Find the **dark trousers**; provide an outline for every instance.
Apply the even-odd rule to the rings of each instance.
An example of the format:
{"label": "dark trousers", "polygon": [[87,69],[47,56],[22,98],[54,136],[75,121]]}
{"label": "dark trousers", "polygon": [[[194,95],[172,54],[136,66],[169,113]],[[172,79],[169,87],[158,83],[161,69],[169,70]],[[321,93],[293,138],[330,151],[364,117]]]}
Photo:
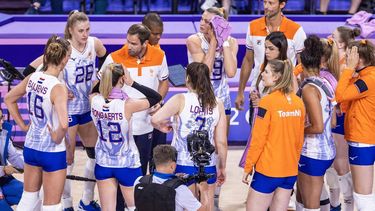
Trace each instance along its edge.
{"label": "dark trousers", "polygon": [[125,209],[125,203],[120,187],[120,186],[118,183],[117,194],[116,207],[116,211],[124,211]]}
{"label": "dark trousers", "polygon": [[153,136],[151,152],[150,160],[149,158],[150,164],[149,169],[150,173],[153,172],[154,168],[153,157],[153,149],[158,145],[166,144],[166,140],[167,134],[160,131],[156,129],[154,129],[153,132]]}
{"label": "dark trousers", "polygon": [[150,159],[151,155],[152,142],[153,136],[153,132],[151,132],[146,134],[140,135],[135,135],[133,136],[137,147],[139,152],[140,157],[140,161],[142,170],[142,174],[145,175],[147,174],[147,169],[148,163]]}

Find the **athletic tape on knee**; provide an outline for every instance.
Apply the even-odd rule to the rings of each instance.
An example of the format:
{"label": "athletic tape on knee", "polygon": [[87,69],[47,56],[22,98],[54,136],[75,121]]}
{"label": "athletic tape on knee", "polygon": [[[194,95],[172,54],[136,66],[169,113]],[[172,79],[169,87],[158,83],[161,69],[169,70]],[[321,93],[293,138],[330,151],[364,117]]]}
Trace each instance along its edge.
{"label": "athletic tape on knee", "polygon": [[53,205],[43,205],[42,207],[42,211],[62,211],[62,206],[60,202],[59,204]]}
{"label": "athletic tape on knee", "polygon": [[17,206],[17,211],[33,211],[37,205],[39,201],[39,191],[35,192],[31,192],[23,191],[21,199],[18,205]]}
{"label": "athletic tape on knee", "polygon": [[334,168],[330,167],[331,168],[327,169],[326,174],[326,178],[327,184],[330,188],[334,189],[338,189],[339,188],[339,184],[338,177],[336,170]]}
{"label": "athletic tape on knee", "polygon": [[354,192],[353,194],[354,200],[356,206],[359,211],[371,211],[375,210],[375,195],[373,194],[366,195],[360,194]]}

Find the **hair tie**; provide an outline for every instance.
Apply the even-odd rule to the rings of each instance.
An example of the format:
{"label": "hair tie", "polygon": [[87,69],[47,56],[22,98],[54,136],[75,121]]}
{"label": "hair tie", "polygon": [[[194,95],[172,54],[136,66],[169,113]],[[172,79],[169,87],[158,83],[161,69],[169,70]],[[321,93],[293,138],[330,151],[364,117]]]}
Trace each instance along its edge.
{"label": "hair tie", "polygon": [[327,44],[332,47],[333,45],[333,40],[330,38],[327,39]]}
{"label": "hair tie", "polygon": [[109,65],[109,69],[113,72],[114,71],[116,67],[120,66],[121,65],[116,63],[112,63],[110,64]]}
{"label": "hair tie", "polygon": [[361,41],[360,39],[360,43],[366,45],[367,44],[367,40],[366,39],[362,39]]}

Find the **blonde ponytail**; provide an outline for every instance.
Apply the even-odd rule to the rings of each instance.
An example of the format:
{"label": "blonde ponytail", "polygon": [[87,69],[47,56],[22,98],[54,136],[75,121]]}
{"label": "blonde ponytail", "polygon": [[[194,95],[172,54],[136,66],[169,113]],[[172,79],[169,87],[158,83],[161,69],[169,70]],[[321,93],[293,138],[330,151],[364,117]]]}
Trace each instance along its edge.
{"label": "blonde ponytail", "polygon": [[278,74],[280,76],[278,80],[276,82],[274,87],[272,87],[272,91],[277,90],[279,90],[286,94],[292,92],[293,90],[292,83],[293,85],[293,72],[292,74],[293,67],[292,63],[289,59],[281,61],[282,60],[270,60],[268,64],[272,66],[272,71],[274,74]]}

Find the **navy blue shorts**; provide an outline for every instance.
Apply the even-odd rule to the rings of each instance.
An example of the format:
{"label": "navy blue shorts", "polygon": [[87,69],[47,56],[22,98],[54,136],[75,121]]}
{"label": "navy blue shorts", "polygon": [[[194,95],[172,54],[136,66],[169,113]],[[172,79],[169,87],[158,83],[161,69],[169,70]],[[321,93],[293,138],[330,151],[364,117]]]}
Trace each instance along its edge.
{"label": "navy blue shorts", "polygon": [[271,177],[267,176],[255,171],[252,181],[250,186],[255,190],[262,193],[268,194],[273,192],[278,188],[289,189],[287,190],[293,189],[293,187],[297,179],[297,176],[281,177]]}
{"label": "navy blue shorts", "polygon": [[[194,166],[189,166],[177,165],[175,173],[184,173],[189,175],[193,175],[198,173],[199,168]],[[216,171],[216,166],[212,166],[208,167],[205,167],[204,169],[205,173],[209,174],[214,173],[215,175],[209,179],[208,179],[207,183],[209,184],[213,184],[216,183],[217,178]],[[186,185],[186,186],[190,186],[191,185],[195,182],[198,182],[196,181],[189,181]]]}
{"label": "navy blue shorts", "polygon": [[301,155],[298,165],[299,167],[298,169],[299,171],[311,176],[323,176],[328,168],[331,166],[334,160],[335,159],[329,160],[320,160],[311,158]]}
{"label": "navy blue shorts", "polygon": [[375,146],[363,147],[359,147],[351,146],[349,143],[349,163],[352,165],[374,165],[375,159]]}
{"label": "navy blue shorts", "polygon": [[44,152],[25,147],[24,146],[23,154],[24,158],[24,162],[28,164],[28,165],[40,167],[46,172],[51,172],[60,170],[65,169],[67,168],[66,157],[66,151],[58,152]]}
{"label": "navy blue shorts", "polygon": [[91,121],[92,121],[91,113],[89,112],[86,113],[77,115],[68,115],[69,127],[72,127],[78,124],[78,125],[82,125],[87,123]]}
{"label": "navy blue shorts", "polygon": [[345,134],[344,125],[345,113],[344,113],[340,116],[339,117],[336,113],[336,116],[337,120],[336,127],[332,129],[332,132],[338,134],[344,135]]}
{"label": "navy blue shorts", "polygon": [[142,176],[142,172],[140,167],[136,168],[118,168],[104,167],[97,164],[96,163],[94,172],[95,174],[95,178],[98,180],[103,180],[107,179],[114,178],[123,186],[129,187],[133,186],[135,181],[138,177]]}

